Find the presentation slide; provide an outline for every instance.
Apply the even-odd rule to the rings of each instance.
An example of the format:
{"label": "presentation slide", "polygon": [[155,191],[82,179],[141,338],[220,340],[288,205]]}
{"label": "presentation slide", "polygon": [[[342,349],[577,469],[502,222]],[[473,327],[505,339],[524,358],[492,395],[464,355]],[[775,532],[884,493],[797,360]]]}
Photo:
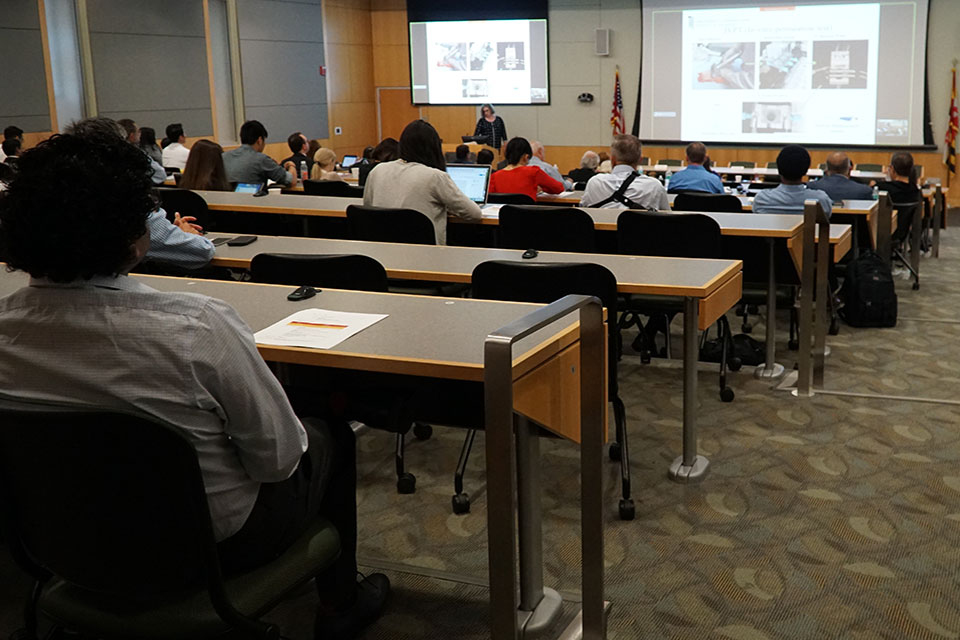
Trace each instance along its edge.
{"label": "presentation slide", "polygon": [[496,104],[544,104],[549,103],[547,60],[547,28],[545,20],[484,20],[467,21],[410,22],[410,34],[412,95],[414,104],[478,104],[488,102]]}
{"label": "presentation slide", "polygon": [[835,144],[863,145],[923,144],[923,86],[926,13],[926,0],[902,0],[898,2],[835,3],[723,7],[712,1],[701,8],[688,0],[684,5],[650,9],[650,20],[646,20],[644,62],[641,109],[641,135],[644,139],[717,142]]}

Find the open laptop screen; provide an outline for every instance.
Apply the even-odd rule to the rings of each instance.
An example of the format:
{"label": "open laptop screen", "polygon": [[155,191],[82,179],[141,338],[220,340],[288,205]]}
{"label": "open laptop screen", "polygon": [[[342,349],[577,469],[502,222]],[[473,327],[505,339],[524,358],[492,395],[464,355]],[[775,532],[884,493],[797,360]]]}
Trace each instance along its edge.
{"label": "open laptop screen", "polygon": [[461,191],[473,201],[481,205],[486,203],[491,169],[490,165],[464,164],[447,164],[447,172]]}
{"label": "open laptop screen", "polygon": [[259,183],[238,183],[235,188],[235,193],[244,193],[253,194],[258,192],[263,185]]}
{"label": "open laptop screen", "polygon": [[341,162],[341,167],[346,169],[351,167],[357,162],[358,158],[356,155],[344,155],[344,156]]}

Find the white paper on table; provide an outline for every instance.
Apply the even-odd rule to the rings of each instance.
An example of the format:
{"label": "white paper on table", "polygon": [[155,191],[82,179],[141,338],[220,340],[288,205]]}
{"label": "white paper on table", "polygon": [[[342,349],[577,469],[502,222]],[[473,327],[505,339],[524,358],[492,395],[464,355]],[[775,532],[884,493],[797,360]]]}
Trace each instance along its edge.
{"label": "white paper on table", "polygon": [[280,346],[291,346],[321,349],[330,349],[350,337],[387,317],[387,314],[375,314],[343,312],[313,308],[299,311],[276,323],[256,333],[254,337],[257,343]]}

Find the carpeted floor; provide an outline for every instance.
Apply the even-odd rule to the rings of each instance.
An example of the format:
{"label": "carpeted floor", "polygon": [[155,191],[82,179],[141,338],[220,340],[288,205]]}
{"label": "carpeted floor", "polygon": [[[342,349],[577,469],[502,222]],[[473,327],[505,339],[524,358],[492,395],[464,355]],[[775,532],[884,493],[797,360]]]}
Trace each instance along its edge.
{"label": "carpeted floor", "polygon": [[[827,338],[833,354],[827,360],[826,389],[837,392],[800,400],[771,384],[754,380],[747,367],[730,378],[737,399],[728,405],[718,400],[715,370],[704,367],[700,374],[700,451],[712,460],[711,473],[701,485],[681,486],[666,479],[666,466],[680,452],[682,371],[673,363],[645,365],[628,355],[621,364],[621,388],[628,412],[637,518],[632,523],[617,520],[618,473],[615,464],[606,463],[608,517],[606,529],[607,597],[613,603],[608,637],[619,639],[697,639],[960,638],[960,341],[960,238],[952,229],[945,236],[940,259],[923,258],[920,291],[899,279],[900,321],[896,329],[853,329],[842,324],[840,335]],[[417,478],[417,494],[400,496],[394,491],[393,440],[388,434],[367,432],[360,441],[360,546],[364,570],[387,569],[396,589],[387,615],[362,637],[369,640],[487,639],[485,512],[482,436],[477,439],[466,482],[473,503],[470,515],[456,516],[451,513],[452,475],[464,432],[437,428],[433,439],[408,445],[408,465]],[[565,595],[564,622],[575,611],[579,577],[578,451],[571,445],[555,441],[542,442],[545,528],[545,582]],[[314,598],[308,593],[283,604],[271,615],[291,638],[311,638]],[[17,625],[23,585],[0,585],[0,632]],[[790,370],[797,354],[786,350],[786,316],[782,316],[778,360]],[[13,578],[5,557],[0,571]],[[752,335],[763,338],[762,319]]]}

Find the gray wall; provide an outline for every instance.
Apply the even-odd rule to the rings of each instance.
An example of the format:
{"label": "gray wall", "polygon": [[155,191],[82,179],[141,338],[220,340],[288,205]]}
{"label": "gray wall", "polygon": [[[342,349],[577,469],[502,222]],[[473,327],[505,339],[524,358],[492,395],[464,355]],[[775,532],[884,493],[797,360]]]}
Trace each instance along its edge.
{"label": "gray wall", "polygon": [[50,106],[46,89],[46,76],[43,59],[43,50],[37,0],[0,0],[0,88],[0,129],[6,126],[15,125],[28,132],[49,131],[51,127]]}
{"label": "gray wall", "polygon": [[116,119],[131,118],[140,126],[154,127],[160,139],[167,124],[181,122],[187,136],[209,136],[213,134],[202,3],[196,0],[165,0],[161,3],[151,0],[87,0],[88,18],[98,114]]}
{"label": "gray wall", "polygon": [[283,142],[291,132],[301,131],[310,138],[328,138],[326,79],[319,74],[319,67],[324,64],[322,12],[321,0],[304,0],[300,2],[281,0],[239,0],[238,7],[243,94],[246,120],[255,119],[262,122],[270,134],[270,142]]}

